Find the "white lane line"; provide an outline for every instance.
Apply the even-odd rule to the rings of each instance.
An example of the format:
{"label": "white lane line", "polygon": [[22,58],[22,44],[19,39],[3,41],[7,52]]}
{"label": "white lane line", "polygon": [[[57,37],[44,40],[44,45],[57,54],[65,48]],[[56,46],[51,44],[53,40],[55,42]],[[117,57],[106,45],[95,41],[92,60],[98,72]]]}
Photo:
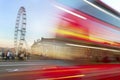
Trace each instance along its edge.
{"label": "white lane line", "polygon": [[6,69],[6,71],[11,72],[15,72],[20,70],[18,69]]}

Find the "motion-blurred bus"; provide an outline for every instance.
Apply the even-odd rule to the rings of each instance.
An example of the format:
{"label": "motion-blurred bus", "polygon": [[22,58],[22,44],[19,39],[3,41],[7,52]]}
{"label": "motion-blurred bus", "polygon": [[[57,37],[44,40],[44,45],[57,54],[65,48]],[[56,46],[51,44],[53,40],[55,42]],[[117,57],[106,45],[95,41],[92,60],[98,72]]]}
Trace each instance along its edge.
{"label": "motion-blurred bus", "polygon": [[[64,42],[65,42],[66,45],[71,47],[69,50],[69,56],[72,55],[75,57],[71,56],[75,59],[80,60],[82,57],[82,59],[86,59],[89,61],[103,61],[107,62],[120,61],[120,15],[119,11],[118,11],[113,8],[114,6],[108,4],[103,0],[56,0],[57,4],[55,6],[61,13],[59,16],[59,20],[57,25],[56,34],[56,38]],[[64,53],[64,50],[63,51]]]}

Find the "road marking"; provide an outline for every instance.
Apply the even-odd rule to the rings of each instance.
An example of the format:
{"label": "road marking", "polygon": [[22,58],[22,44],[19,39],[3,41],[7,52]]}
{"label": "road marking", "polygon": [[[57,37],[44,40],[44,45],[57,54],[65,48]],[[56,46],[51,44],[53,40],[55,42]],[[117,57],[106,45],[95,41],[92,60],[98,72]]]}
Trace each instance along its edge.
{"label": "road marking", "polygon": [[14,72],[19,71],[19,69],[5,69],[9,72]]}

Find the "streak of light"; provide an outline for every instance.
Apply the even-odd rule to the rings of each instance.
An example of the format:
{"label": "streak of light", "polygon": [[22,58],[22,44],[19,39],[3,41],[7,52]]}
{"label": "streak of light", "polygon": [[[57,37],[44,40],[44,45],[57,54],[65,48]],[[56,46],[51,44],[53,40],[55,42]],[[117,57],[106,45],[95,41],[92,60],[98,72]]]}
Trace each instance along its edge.
{"label": "streak of light", "polygon": [[82,74],[80,75],[68,76],[60,77],[54,78],[50,78],[40,79],[36,79],[39,80],[54,80],[63,79],[76,78],[84,77],[85,75]]}
{"label": "streak of light", "polygon": [[95,49],[105,50],[110,51],[116,52],[120,52],[120,50],[109,49],[107,48],[96,47],[90,46],[80,45],[74,44],[66,43],[66,45],[73,46],[82,47]]}
{"label": "streak of light", "polygon": [[[59,34],[66,35],[74,36],[80,38],[93,41],[102,42],[107,42],[112,44],[113,43],[109,41],[109,42],[105,40],[99,38],[93,37],[90,39],[90,37],[82,34],[80,34],[73,32],[65,30],[59,29],[55,31]],[[91,40],[91,39],[92,39],[93,40]]]}
{"label": "streak of light", "polygon": [[82,19],[87,20],[87,18],[83,16],[73,12],[69,10],[59,6],[55,5],[55,7],[68,13],[73,15]]}
{"label": "streak of light", "polygon": [[88,39],[90,37],[83,35],[72,32],[64,30],[59,30],[61,29],[57,30],[56,31],[56,32],[64,35],[69,35],[79,37],[86,39]]}
{"label": "streak of light", "polygon": [[92,6],[95,8],[96,8],[101,11],[119,20],[120,20],[120,18],[112,14],[101,8],[92,3],[87,0],[83,0],[83,1]]}

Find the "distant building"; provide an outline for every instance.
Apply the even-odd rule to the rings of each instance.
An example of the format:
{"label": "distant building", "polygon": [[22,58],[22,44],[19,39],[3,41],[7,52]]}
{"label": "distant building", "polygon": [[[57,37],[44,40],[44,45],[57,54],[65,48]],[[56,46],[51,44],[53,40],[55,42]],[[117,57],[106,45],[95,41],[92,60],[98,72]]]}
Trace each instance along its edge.
{"label": "distant building", "polygon": [[71,43],[59,40],[60,39],[52,38],[41,38],[41,41],[39,38],[36,42],[35,40],[33,44],[31,47],[32,54],[37,54],[41,56],[52,58],[57,59],[73,60],[80,60],[89,61],[93,61],[97,59],[101,60],[105,57],[107,56],[111,58],[117,55],[118,54],[120,53],[118,52],[110,51],[106,49],[106,51],[104,48],[102,49],[90,47],[88,45],[88,47],[84,45],[82,46],[83,45],[77,46],[73,46]]}

